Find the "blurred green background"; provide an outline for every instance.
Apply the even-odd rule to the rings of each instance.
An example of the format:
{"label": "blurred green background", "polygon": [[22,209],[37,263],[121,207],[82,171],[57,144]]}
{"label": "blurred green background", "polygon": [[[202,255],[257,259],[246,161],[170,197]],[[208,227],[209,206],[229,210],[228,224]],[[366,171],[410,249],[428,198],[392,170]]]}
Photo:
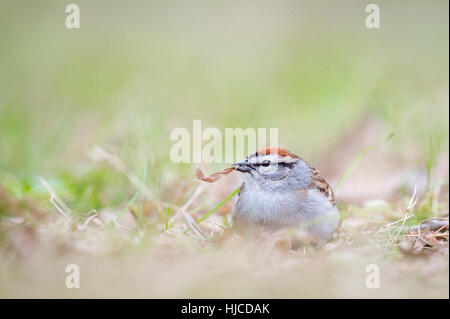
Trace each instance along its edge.
{"label": "blurred green background", "polygon": [[164,1],[75,1],[81,12],[81,29],[65,28],[65,1],[16,1],[0,0],[0,180],[18,195],[39,190],[38,175],[46,176],[70,204],[76,203],[80,211],[120,204],[135,191],[122,175],[92,163],[86,154],[96,143],[116,154],[138,176],[142,176],[144,164],[148,166],[146,184],[158,194],[182,179],[193,180],[192,166],[171,164],[169,157],[171,129],[180,126],[192,130],[192,119],[201,119],[204,127],[268,127],[278,127],[280,145],[311,160],[326,157],[329,149],[336,146],[365,117],[375,118],[384,124],[379,141],[395,131],[395,139],[389,144],[393,152],[400,151],[407,145],[419,167],[425,167],[430,155],[430,140],[433,140],[433,152],[448,153],[448,1],[377,1],[381,9],[381,28],[368,30],[364,25],[366,1]]}

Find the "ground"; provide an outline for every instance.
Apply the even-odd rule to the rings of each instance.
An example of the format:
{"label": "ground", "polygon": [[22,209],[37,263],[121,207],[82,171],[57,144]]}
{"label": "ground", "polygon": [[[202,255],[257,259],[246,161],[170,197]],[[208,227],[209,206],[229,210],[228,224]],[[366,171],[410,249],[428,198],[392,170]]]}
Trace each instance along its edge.
{"label": "ground", "polygon": [[[195,7],[181,1],[167,3],[80,1],[81,29],[66,30],[64,4],[57,1],[45,1],[45,5],[16,1],[0,3],[0,297],[166,297],[377,298],[449,298],[448,236],[449,189],[448,184],[448,1],[380,2],[382,28],[375,30],[364,27],[365,4],[359,1],[314,3],[305,1],[200,3]],[[170,159],[170,131],[178,126],[191,130],[194,119],[201,119],[203,128],[279,128],[279,145],[303,157],[322,173],[334,188],[341,217],[339,237],[325,245],[292,247],[286,234],[266,234],[245,240],[229,231],[232,195],[241,182],[234,172],[209,185],[197,180],[193,170],[198,167],[208,174],[227,168],[228,164],[174,164]],[[80,289],[66,289],[66,267],[69,263],[80,266]],[[379,270],[379,288],[369,288],[374,269]]]}

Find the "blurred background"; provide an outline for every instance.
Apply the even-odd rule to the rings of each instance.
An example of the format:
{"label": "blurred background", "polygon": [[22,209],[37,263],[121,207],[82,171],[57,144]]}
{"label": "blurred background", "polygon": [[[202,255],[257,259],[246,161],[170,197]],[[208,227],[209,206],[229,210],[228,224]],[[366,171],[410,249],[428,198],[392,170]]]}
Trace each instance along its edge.
{"label": "blurred background", "polygon": [[[321,171],[335,185],[358,154],[370,145],[377,145],[356,167],[339,190],[340,201],[357,204],[369,199],[397,200],[409,195],[414,185],[423,193],[433,180],[441,180],[448,196],[449,105],[448,100],[448,1],[379,1],[381,29],[366,29],[365,22],[367,1],[194,1],[73,1],[80,6],[81,29],[67,29],[65,7],[69,1],[18,1],[0,0],[0,185],[21,205],[26,197],[49,207],[48,195],[37,177],[43,176],[74,213],[83,214],[93,209],[122,208],[137,190],[121,172],[93,162],[89,153],[96,144],[116,156],[163,201],[182,204],[195,181],[191,164],[172,164],[168,155],[173,142],[169,140],[170,131],[177,126],[192,129],[192,120],[201,119],[203,127],[232,127],[279,128],[279,145],[305,158]],[[11,207],[0,200],[0,216],[11,216]],[[225,167],[218,164],[207,168],[208,173]],[[389,142],[383,143],[392,132],[394,136]],[[233,189],[227,188],[217,199]]]}

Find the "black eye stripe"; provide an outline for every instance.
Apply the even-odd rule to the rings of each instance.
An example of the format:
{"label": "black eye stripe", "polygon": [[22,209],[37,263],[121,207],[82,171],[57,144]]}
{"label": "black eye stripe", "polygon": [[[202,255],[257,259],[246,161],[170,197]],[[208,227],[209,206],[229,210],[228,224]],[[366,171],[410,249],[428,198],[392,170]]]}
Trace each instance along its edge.
{"label": "black eye stripe", "polygon": [[270,160],[265,160],[265,161],[257,163],[256,163],[251,164],[256,167],[257,167],[261,166],[266,167],[270,165],[277,165],[277,164],[284,167],[292,167],[293,165],[293,163],[279,162],[280,163],[272,162],[268,161]]}

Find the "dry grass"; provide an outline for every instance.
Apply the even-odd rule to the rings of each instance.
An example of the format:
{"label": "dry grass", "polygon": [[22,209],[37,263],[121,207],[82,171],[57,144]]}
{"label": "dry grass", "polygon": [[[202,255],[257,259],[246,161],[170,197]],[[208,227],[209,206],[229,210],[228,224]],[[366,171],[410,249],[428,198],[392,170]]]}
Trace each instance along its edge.
{"label": "dry grass", "polygon": [[[448,1],[378,1],[382,11],[381,29],[371,31],[364,27],[365,2],[355,1],[200,1],[195,7],[183,1],[95,1],[79,0],[82,27],[74,31],[64,27],[64,2],[51,0],[36,2],[15,0],[0,3],[0,297],[272,297],[276,298],[353,297],[449,297],[448,229],[444,222],[448,216]],[[234,172],[209,185],[196,180],[193,167],[170,162],[170,131],[176,127],[191,128],[193,119],[202,119],[203,127],[279,128],[280,145],[310,161],[336,189],[342,220],[339,238],[322,247],[306,246],[293,250],[287,234],[261,234],[245,241],[228,230],[231,201],[224,201],[241,183]],[[65,289],[65,266],[74,263],[81,266],[81,289]],[[380,266],[381,288],[367,289],[365,283],[368,263]],[[219,165],[201,168],[207,174],[226,168]],[[387,143],[382,143],[392,131],[396,135]],[[304,244],[309,238],[298,233]]]}
{"label": "dry grass", "polygon": [[[0,266],[1,297],[84,297],[217,298],[222,297],[319,298],[387,298],[448,297],[448,217],[438,217],[448,214],[448,195],[441,191],[425,194],[419,199],[416,190],[402,205],[402,198],[395,202],[370,201],[361,206],[339,203],[343,217],[338,239],[319,247],[304,244],[294,250],[290,243],[291,234],[287,232],[257,234],[251,239],[244,239],[228,230],[229,206],[211,215],[199,224],[195,222],[208,210],[196,208],[213,194],[202,184],[193,188],[182,205],[170,205],[157,199],[123,164],[118,158],[103,151],[102,159],[127,176],[140,195],[137,200],[126,203],[125,209],[106,209],[88,212],[84,215],[75,215],[42,177],[41,181],[49,193],[48,198],[52,208],[45,214],[26,215],[19,212],[19,205],[2,189],[2,197],[9,196],[5,203],[15,209],[14,217],[2,218],[1,226],[3,237],[1,248],[3,257]],[[81,289],[65,289],[66,264],[79,264],[81,271]],[[381,284],[380,289],[368,289],[365,285],[367,275],[366,268],[370,263],[380,266]],[[417,213],[432,208],[436,209],[435,216],[412,223]],[[221,180],[220,188],[231,189],[235,186],[234,178]],[[308,237],[300,237],[306,244]]]}

